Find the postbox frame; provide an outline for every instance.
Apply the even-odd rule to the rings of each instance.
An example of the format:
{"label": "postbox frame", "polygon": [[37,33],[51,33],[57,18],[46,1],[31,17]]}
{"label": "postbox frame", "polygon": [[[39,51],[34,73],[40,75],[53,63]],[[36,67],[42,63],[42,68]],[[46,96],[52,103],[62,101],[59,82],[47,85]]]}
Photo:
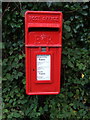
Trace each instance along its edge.
{"label": "postbox frame", "polygon": [[[61,24],[53,24],[53,27],[52,24],[49,23],[49,27],[48,27],[48,23],[47,25],[43,23],[43,25],[40,25],[40,26],[36,24],[34,27],[33,24],[31,24],[27,23],[27,14],[33,14],[35,13],[40,14],[44,13],[42,14],[60,14],[60,18],[61,17],[60,19],[62,19],[62,12],[48,11],[27,11],[25,14],[25,47],[26,59],[25,63],[26,61],[26,93],[29,95],[42,95],[40,94],[46,95],[55,94],[59,94],[60,92],[60,80],[58,82],[59,86],[58,84],[58,87],[57,91],[49,91],[51,92],[47,91],[49,92],[45,91],[47,92],[43,91],[45,92],[40,91],[42,92],[38,91],[40,92],[34,91],[30,91],[30,80],[31,82],[30,74],[31,70],[29,70],[29,66],[30,68],[31,66],[30,62],[28,62],[30,54],[28,47],[29,48],[39,48],[40,51],[41,47],[46,47],[46,52],[43,52],[39,51],[34,53],[35,66],[37,66],[37,61],[36,56],[39,55],[49,55],[51,56],[50,59],[54,58],[54,54],[51,50],[49,53],[48,49],[51,47],[54,48],[58,48],[58,49],[61,54],[62,48],[61,50],[62,46],[62,20],[61,20]],[[27,34],[29,26],[30,27],[36,28],[40,27],[38,28],[58,28],[60,31],[60,43],[56,44],[48,44],[48,46],[44,44],[38,45],[29,44],[28,41],[28,34]],[[51,79],[49,80],[36,80],[34,81],[36,85],[37,84],[42,84],[40,85],[44,84],[49,83],[47,84],[52,84],[54,80],[53,76],[52,69],[54,69],[53,61],[51,60],[50,68],[51,70],[50,75]],[[60,62],[59,64],[58,62],[58,64],[61,70],[61,61]],[[59,57],[59,60],[61,60],[61,59],[61,55],[57,56]],[[37,73],[35,72],[35,79],[37,75],[36,75]],[[60,79],[60,75],[59,74],[59,79]],[[59,71],[60,73],[60,70]]]}

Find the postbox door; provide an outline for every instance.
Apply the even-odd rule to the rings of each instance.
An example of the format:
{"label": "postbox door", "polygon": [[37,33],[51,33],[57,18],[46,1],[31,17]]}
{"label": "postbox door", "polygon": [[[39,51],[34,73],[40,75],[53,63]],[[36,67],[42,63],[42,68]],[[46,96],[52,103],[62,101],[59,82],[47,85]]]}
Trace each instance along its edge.
{"label": "postbox door", "polygon": [[[43,94],[47,92],[48,95],[48,91],[50,95],[50,92],[53,94],[55,92],[59,93],[60,92],[60,66],[61,64],[60,64],[61,54],[58,54],[58,53],[61,53],[61,48],[48,48],[47,46],[46,51],[42,51],[42,48],[38,48],[37,46],[36,48],[29,48],[27,49],[27,55],[28,56],[26,60],[26,63],[27,64],[26,67],[28,67],[27,72],[28,74],[27,74],[27,82],[28,84],[27,84],[27,88],[29,88],[27,89],[27,93],[29,93],[29,92],[33,94],[33,93],[36,93],[37,94],[38,93],[38,94],[40,93],[40,94],[43,93]],[[40,74],[44,74],[44,75],[37,75],[38,74],[38,67],[41,67],[41,71],[39,71]],[[41,57],[41,59],[45,59],[45,61],[42,62],[42,61],[38,60]],[[39,64],[39,62],[40,62],[40,64],[43,64],[43,65],[41,65],[39,66],[38,64]],[[44,65],[43,62],[45,62],[45,66],[43,66]],[[48,70],[48,74],[47,73],[46,70]],[[42,67],[46,67],[46,68],[42,68]],[[47,75],[45,76],[45,74]],[[41,76],[42,78],[40,78]],[[45,77],[47,78],[45,79]],[[43,70],[44,69],[44,70]]]}

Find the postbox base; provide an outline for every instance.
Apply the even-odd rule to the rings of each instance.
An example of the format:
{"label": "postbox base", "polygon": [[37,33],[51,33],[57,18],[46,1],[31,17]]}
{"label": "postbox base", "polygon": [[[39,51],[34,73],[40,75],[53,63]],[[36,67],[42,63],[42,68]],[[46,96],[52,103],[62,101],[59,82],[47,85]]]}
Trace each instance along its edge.
{"label": "postbox base", "polygon": [[29,95],[50,95],[59,94],[61,92],[32,92],[28,93],[25,94]]}

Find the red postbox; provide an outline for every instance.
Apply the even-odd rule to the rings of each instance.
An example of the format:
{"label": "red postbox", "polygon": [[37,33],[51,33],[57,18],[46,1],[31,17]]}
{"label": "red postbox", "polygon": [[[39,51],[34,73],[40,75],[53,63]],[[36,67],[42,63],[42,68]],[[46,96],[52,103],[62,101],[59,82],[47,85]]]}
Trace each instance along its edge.
{"label": "red postbox", "polygon": [[59,94],[60,92],[60,83],[61,65],[61,61],[62,43],[62,12],[48,11],[27,11],[25,14],[25,40],[26,66],[26,93],[29,95],[37,95]]}

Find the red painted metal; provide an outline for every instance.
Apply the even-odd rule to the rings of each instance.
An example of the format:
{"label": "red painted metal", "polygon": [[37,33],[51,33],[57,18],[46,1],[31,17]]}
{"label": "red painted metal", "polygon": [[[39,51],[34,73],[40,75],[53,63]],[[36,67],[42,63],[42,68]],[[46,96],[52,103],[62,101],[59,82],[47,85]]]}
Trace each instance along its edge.
{"label": "red painted metal", "polygon": [[[25,44],[26,62],[26,94],[31,95],[42,95],[59,94],[60,92],[60,81],[61,65],[61,61],[62,43],[62,12],[48,11],[27,11],[25,14]],[[50,74],[49,72],[50,79],[44,79],[38,80],[37,75],[38,68],[37,67],[37,56],[40,55],[45,57],[45,55],[50,57],[50,64],[49,62],[50,70]],[[42,51],[43,46],[45,49],[45,51]],[[41,74],[40,72],[39,74]],[[41,76],[42,78],[42,75]]]}

